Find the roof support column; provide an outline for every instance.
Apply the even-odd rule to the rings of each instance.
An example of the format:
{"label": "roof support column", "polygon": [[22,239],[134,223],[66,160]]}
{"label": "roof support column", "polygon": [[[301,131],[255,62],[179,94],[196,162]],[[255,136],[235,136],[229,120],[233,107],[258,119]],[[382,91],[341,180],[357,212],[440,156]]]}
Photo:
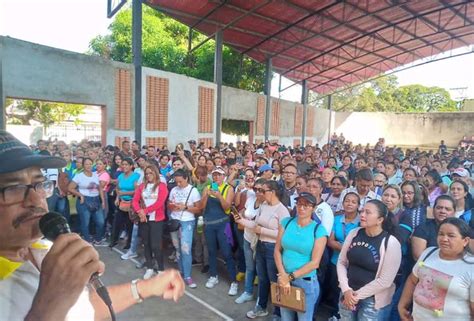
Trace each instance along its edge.
{"label": "roof support column", "polygon": [[214,82],[217,86],[216,111],[216,146],[219,146],[221,139],[222,113],[222,84],[223,62],[222,50],[223,48],[223,34],[222,30],[216,31],[215,42],[215,46],[214,69]]}
{"label": "roof support column", "polygon": [[302,91],[301,102],[303,105],[303,120],[302,127],[301,142],[301,146],[304,147],[305,145],[306,131],[307,121],[308,101],[308,95],[307,80],[303,80],[302,87]]}
{"label": "roof support column", "polygon": [[133,0],[132,7],[132,50],[134,70],[134,97],[135,119],[135,140],[142,144],[141,140],[142,138],[142,0]]}
{"label": "roof support column", "polygon": [[332,95],[328,95],[328,105],[329,115],[328,132],[328,142],[326,143],[330,144],[331,131],[332,115]]}
{"label": "roof support column", "polygon": [[264,92],[266,96],[265,122],[265,130],[264,134],[265,138],[265,141],[269,140],[270,117],[271,101],[271,84],[273,76],[272,71],[272,60],[273,59],[269,58],[266,60],[265,79],[265,83]]}

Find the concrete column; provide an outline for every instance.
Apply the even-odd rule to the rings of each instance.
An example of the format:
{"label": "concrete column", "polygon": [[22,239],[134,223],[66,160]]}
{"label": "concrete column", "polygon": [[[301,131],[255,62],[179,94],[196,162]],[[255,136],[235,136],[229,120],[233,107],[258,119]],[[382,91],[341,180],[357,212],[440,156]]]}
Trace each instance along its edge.
{"label": "concrete column", "polygon": [[143,145],[142,138],[142,0],[133,0],[132,7],[132,50],[134,70],[134,106],[135,114],[134,112],[135,120],[134,124],[135,126],[135,139],[140,143],[138,144]]}
{"label": "concrete column", "polygon": [[264,134],[265,138],[265,141],[269,140],[270,117],[271,101],[271,83],[273,75],[272,74],[272,61],[270,57],[266,62],[265,77],[265,90],[264,92],[266,96],[265,122],[265,130]]}
{"label": "concrete column", "polygon": [[219,146],[221,139],[222,113],[222,83],[223,61],[222,51],[223,45],[223,34],[221,29],[215,34],[215,48],[214,71],[214,82],[217,86],[216,111],[216,142],[216,146]]}
{"label": "concrete column", "polygon": [[330,144],[331,131],[332,113],[332,95],[328,95],[328,105],[329,115],[328,132],[328,144]]}
{"label": "concrete column", "polygon": [[302,91],[301,102],[303,105],[303,120],[302,129],[301,142],[301,146],[305,146],[306,131],[307,121],[308,100],[308,95],[307,80],[303,80],[302,87]]}

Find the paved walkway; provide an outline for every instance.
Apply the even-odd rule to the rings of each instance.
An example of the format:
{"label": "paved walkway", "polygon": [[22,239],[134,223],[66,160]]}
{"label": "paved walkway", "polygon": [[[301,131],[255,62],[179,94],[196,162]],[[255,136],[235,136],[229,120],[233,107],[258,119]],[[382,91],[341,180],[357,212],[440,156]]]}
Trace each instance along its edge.
{"label": "paved walkway", "polygon": [[[245,317],[247,311],[251,310],[255,304],[255,300],[250,302],[239,305],[234,303],[235,297],[228,296],[229,282],[220,276],[219,284],[213,289],[207,289],[204,285],[207,279],[207,275],[200,273],[201,266],[193,267],[192,276],[198,287],[195,289],[186,288],[185,294],[177,304],[172,301],[166,301],[159,298],[149,299],[143,303],[135,306],[117,316],[117,321],[151,321],[164,320],[168,321],[195,320],[250,320]],[[98,248],[101,259],[106,263],[106,271],[102,278],[106,285],[124,283],[143,276],[144,270],[135,268],[137,262],[135,259],[124,261],[120,259],[120,247],[112,250],[108,248]],[[220,275],[225,275],[224,265],[220,262]],[[241,281],[239,291],[239,295],[243,290],[243,285]],[[319,318],[318,316],[318,321],[327,320],[327,316]],[[167,267],[177,267],[171,263],[166,263]],[[258,320],[271,320],[271,317],[256,319]]]}

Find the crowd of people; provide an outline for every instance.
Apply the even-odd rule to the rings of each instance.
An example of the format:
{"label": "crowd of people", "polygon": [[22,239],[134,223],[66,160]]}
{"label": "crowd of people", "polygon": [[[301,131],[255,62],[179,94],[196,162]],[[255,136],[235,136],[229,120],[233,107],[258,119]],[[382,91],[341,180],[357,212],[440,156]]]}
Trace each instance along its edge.
{"label": "crowd of people", "polygon": [[[124,141],[120,146],[102,146],[98,143],[84,141],[75,146],[41,141],[33,148],[37,154],[62,156],[68,163],[63,169],[44,169],[44,176],[54,183],[54,194],[47,199],[49,209],[63,214],[86,241],[96,246],[116,246],[124,239],[124,260],[137,258],[143,245],[144,280],[164,270],[166,241],[171,242],[173,251],[167,259],[176,262],[187,286],[195,289],[198,285],[193,280],[193,265],[201,264],[201,272],[209,274],[205,288],[213,289],[220,281],[217,268],[219,256],[225,261],[230,296],[236,296],[235,304],[256,300],[256,306],[245,315],[251,319],[272,315],[275,320],[314,320],[321,305],[326,305],[331,314],[330,320],[474,320],[474,232],[472,163],[473,151],[462,146],[449,152],[443,141],[436,151],[388,147],[382,137],[374,146],[355,145],[340,135],[333,135],[327,145],[287,147],[276,143],[250,144],[244,142],[208,147],[191,140],[170,150],[167,146],[142,146],[137,142]],[[269,312],[270,288],[273,281],[287,292],[292,285],[304,290],[306,301],[306,312],[298,312],[274,306]],[[73,205],[78,216],[71,216]]]}

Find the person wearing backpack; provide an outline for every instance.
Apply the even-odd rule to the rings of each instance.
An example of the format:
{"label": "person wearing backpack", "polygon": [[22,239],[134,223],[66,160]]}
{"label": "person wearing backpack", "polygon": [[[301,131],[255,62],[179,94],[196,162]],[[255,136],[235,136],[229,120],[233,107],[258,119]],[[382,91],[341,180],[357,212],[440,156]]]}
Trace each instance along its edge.
{"label": "person wearing backpack", "polygon": [[400,243],[396,236],[396,229],[390,213],[385,204],[378,200],[370,200],[365,205],[359,216],[361,228],[356,228],[349,233],[342,247],[337,264],[338,279],[342,295],[339,310],[342,321],[374,320],[381,321],[386,320],[391,307],[390,303],[395,290],[394,281],[401,263],[402,252]]}
{"label": "person wearing backpack", "polygon": [[297,313],[298,321],[312,320],[314,308],[320,293],[320,289],[317,276],[317,272],[327,241],[327,232],[323,226],[312,219],[312,214],[317,205],[317,200],[311,193],[303,192],[296,199],[296,208],[297,212],[296,217],[286,217],[281,220],[278,235],[275,246],[274,257],[278,272],[278,284],[283,288],[285,292],[289,292],[291,286],[295,286],[304,290],[306,312],[296,312],[286,308],[280,308],[282,321],[291,321],[295,319]]}

